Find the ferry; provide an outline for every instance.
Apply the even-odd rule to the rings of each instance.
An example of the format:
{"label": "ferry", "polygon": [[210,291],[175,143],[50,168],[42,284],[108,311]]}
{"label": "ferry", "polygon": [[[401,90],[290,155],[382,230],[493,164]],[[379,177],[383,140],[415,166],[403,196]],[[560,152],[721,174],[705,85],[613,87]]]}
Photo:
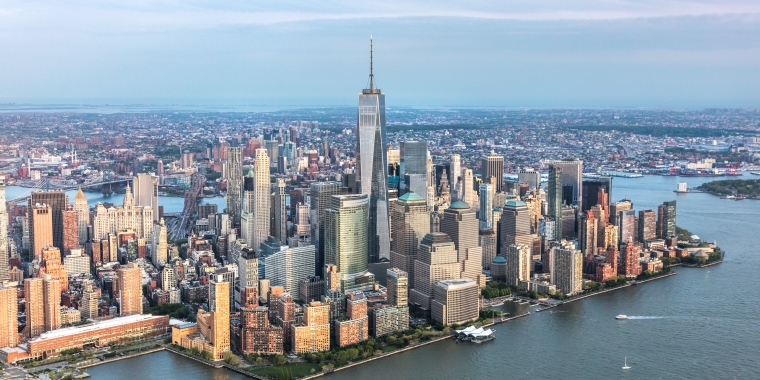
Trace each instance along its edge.
{"label": "ferry", "polygon": [[615,319],[620,320],[626,320],[628,317],[625,315],[621,315],[623,314],[616,316]]}

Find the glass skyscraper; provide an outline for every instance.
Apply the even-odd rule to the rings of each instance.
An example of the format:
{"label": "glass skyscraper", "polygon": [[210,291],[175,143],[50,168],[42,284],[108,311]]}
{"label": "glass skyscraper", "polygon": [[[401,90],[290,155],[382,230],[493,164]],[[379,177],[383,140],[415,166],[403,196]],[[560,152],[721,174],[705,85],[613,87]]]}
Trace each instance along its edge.
{"label": "glass skyscraper", "polygon": [[371,50],[370,81],[368,89],[364,89],[358,96],[357,145],[357,164],[356,173],[357,193],[369,195],[368,242],[368,259],[370,263],[378,262],[382,258],[390,258],[390,232],[387,177],[385,98],[381,90],[374,87],[372,68],[372,48]]}

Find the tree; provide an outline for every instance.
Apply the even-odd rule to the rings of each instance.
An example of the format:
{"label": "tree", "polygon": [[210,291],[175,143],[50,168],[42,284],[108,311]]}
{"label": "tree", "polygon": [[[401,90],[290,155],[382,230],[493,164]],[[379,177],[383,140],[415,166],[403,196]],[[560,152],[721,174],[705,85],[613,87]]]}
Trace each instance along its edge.
{"label": "tree", "polygon": [[228,364],[234,366],[236,366],[240,364],[240,358],[236,355],[234,354],[230,351],[226,351],[223,355],[223,360]]}
{"label": "tree", "polygon": [[282,355],[278,354],[274,354],[270,359],[273,364],[279,366],[284,365],[286,362],[287,364],[287,359]]}
{"label": "tree", "polygon": [[209,361],[213,360],[213,356],[209,351],[205,350],[204,350],[200,353],[200,357],[204,359]]}
{"label": "tree", "polygon": [[359,355],[359,351],[355,348],[351,348],[347,350],[346,349],[347,355],[347,357],[349,361],[354,361]]}

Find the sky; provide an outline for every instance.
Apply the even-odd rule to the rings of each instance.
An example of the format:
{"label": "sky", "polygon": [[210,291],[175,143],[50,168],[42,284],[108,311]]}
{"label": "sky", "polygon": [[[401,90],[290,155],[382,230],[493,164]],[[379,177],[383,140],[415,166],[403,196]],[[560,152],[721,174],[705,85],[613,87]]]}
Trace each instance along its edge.
{"label": "sky", "polygon": [[357,93],[368,84],[370,35],[374,44],[374,70],[376,85],[385,92],[388,106],[447,107],[700,108],[719,107],[760,108],[760,3],[756,0],[580,0],[460,1],[406,0],[360,1],[336,0],[162,1],[0,0],[0,103],[69,104],[241,104],[305,106],[355,105]]}

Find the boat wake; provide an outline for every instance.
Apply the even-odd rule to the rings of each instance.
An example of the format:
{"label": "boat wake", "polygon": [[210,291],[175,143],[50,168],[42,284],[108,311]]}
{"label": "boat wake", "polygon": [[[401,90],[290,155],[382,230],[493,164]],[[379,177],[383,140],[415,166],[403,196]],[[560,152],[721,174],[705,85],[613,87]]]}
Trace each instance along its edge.
{"label": "boat wake", "polygon": [[628,316],[627,319],[632,320],[630,319],[637,320],[642,320],[659,319],[663,319],[667,317],[661,316]]}

